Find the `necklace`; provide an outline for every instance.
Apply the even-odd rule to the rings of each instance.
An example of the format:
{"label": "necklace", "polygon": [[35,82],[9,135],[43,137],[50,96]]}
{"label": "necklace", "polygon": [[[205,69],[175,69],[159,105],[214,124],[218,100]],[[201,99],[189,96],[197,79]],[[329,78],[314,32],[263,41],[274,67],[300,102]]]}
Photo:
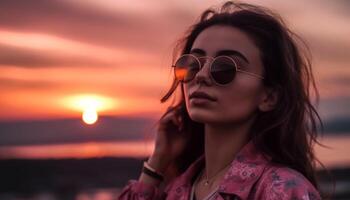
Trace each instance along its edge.
{"label": "necklace", "polygon": [[215,173],[212,177],[208,178],[207,171],[206,170],[206,166],[203,170],[205,171],[205,179],[206,179],[204,183],[205,186],[208,186],[209,185],[209,181],[218,175],[218,174],[229,166],[230,166],[231,162],[222,169]]}

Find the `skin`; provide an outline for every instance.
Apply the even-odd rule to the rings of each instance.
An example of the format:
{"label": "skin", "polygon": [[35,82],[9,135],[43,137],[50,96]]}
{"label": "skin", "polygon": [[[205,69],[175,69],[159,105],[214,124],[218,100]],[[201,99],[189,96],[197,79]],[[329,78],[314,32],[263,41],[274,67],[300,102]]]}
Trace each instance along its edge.
{"label": "skin", "polygon": [[[228,164],[231,163],[238,151],[247,143],[249,130],[255,119],[257,110],[265,112],[271,110],[277,101],[276,94],[270,89],[265,87],[261,79],[239,72],[236,74],[235,78],[230,84],[223,86],[216,85],[210,77],[209,72],[209,67],[210,59],[208,59],[191,82],[184,83],[184,96],[187,110],[191,119],[205,125],[205,171],[212,184],[208,186],[203,186],[204,177],[202,176],[195,188],[195,194],[198,199],[202,199],[217,186],[228,168]],[[222,50],[234,50],[239,52],[249,61],[247,62],[237,56],[233,57],[237,62],[240,69],[264,76],[262,63],[259,50],[252,40],[243,32],[236,28],[219,25],[214,25],[202,31],[195,40],[191,50],[198,49],[202,50],[203,55],[195,54],[198,56],[206,56],[215,57],[217,53]],[[152,154],[148,160],[148,164],[158,172],[163,174],[171,164],[174,159],[179,156],[186,144],[186,132],[181,131],[182,122],[175,110],[166,114],[161,120],[158,127],[156,135],[155,148]],[[209,102],[200,105],[193,102],[189,97],[194,91],[202,91],[216,98],[216,101]],[[142,172],[138,180],[150,185],[159,186],[160,181]],[[174,130],[170,131],[165,128],[170,124],[178,126],[180,130]]]}
{"label": "skin", "polygon": [[[210,186],[203,186],[204,177],[200,179],[199,183],[196,187],[196,197],[200,199],[204,198],[209,192],[217,186],[221,178],[229,167],[225,168],[233,159],[239,150],[247,143],[249,130],[256,116],[256,110],[267,111],[272,109],[275,102],[275,95],[271,95],[271,91],[264,86],[261,79],[242,73],[238,72],[232,82],[224,86],[219,86],[214,83],[209,74],[209,65],[210,61],[209,58],[196,75],[192,81],[184,84],[184,94],[187,110],[191,119],[198,122],[205,124],[205,168],[208,178],[214,177]],[[203,30],[195,40],[192,49],[201,49],[205,54],[192,53],[198,56],[206,56],[215,57],[218,51],[225,49],[238,51],[247,58],[247,62],[237,56],[233,56],[240,66],[240,69],[254,73],[263,76],[263,65],[260,56],[260,51],[248,35],[236,28],[216,25]],[[211,96],[216,98],[216,101],[209,101],[204,104],[195,104],[188,96],[195,91],[203,91]]]}

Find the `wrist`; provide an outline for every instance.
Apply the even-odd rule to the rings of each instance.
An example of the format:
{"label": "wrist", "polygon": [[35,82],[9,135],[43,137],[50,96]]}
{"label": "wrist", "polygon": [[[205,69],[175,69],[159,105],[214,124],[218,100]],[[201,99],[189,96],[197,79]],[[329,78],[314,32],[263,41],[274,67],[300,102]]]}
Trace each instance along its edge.
{"label": "wrist", "polygon": [[149,165],[146,160],[143,165],[142,172],[148,175],[153,178],[158,179],[156,180],[163,181],[164,179],[164,175],[150,166]]}
{"label": "wrist", "polygon": [[162,174],[164,174],[168,166],[168,162],[163,158],[159,156],[153,155],[149,157],[147,161],[147,164],[152,168],[158,172]]}

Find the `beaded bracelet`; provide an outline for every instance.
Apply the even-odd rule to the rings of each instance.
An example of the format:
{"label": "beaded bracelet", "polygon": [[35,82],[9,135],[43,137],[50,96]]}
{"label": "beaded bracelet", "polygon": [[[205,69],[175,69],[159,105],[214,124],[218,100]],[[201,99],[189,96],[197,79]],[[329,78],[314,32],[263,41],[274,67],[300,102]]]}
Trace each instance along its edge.
{"label": "beaded bracelet", "polygon": [[161,181],[163,181],[163,179],[164,179],[162,174],[158,173],[156,170],[149,166],[147,162],[145,161],[143,165],[142,172],[143,172],[148,175]]}

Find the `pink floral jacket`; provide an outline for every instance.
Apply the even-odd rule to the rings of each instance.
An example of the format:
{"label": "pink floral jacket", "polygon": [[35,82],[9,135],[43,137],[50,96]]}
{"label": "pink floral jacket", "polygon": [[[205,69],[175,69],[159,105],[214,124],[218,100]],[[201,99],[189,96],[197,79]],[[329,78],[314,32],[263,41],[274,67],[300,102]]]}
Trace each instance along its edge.
{"label": "pink floral jacket", "polygon": [[[317,200],[321,199],[319,193],[309,181],[300,173],[290,168],[278,165],[270,162],[270,158],[265,157],[255,149],[253,144],[250,140],[240,151],[232,162],[230,167],[219,185],[218,191],[212,199],[219,200],[235,199],[244,200]],[[123,188],[119,196],[118,200],[189,200],[193,178],[202,168],[205,163],[205,158],[203,154],[194,162],[190,165],[186,171],[166,186],[162,192],[159,188],[136,180],[129,180],[127,185]]]}

